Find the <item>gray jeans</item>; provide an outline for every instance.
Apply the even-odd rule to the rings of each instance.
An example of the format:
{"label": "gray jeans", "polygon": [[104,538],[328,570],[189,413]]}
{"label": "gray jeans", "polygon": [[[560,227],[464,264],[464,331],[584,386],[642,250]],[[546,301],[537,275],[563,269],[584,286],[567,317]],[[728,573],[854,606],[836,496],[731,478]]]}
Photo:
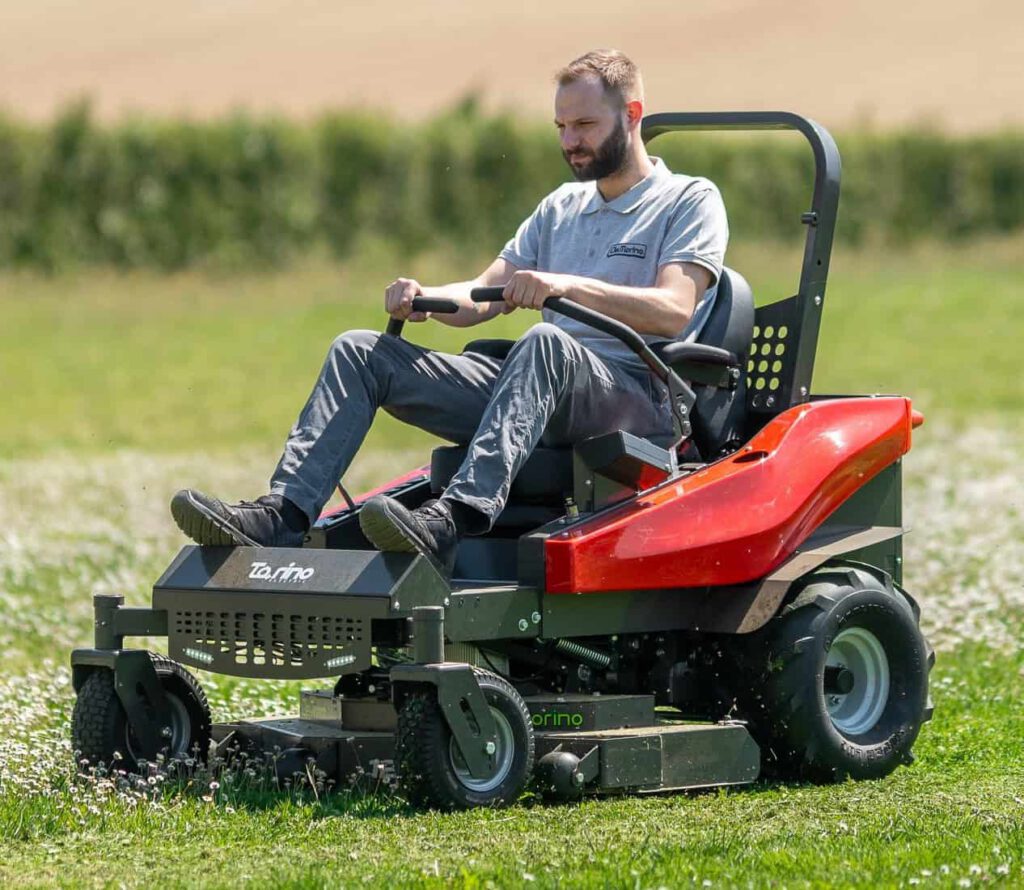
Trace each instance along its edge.
{"label": "gray jeans", "polygon": [[403,421],[456,443],[469,443],[468,455],[442,495],[474,508],[493,522],[505,505],[512,480],[536,445],[567,445],[589,437],[620,429],[642,436],[665,440],[672,433],[667,391],[647,372],[602,358],[554,325],[540,322],[517,341],[505,361],[469,352],[457,356],[429,350],[399,338],[370,331],[350,331],[334,340],[316,384],[289,437],[271,484],[271,492],[287,497],[315,521],[363,441],[378,408]]}

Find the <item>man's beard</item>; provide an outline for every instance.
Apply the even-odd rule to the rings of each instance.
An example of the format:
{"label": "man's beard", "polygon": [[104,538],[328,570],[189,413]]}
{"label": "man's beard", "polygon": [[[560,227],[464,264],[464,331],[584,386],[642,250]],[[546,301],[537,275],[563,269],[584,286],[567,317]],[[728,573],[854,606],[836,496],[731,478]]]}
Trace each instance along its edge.
{"label": "man's beard", "polygon": [[[563,155],[578,181],[591,181],[605,178],[618,172],[624,166],[627,150],[626,132],[620,118],[612,133],[595,149],[589,162],[580,167],[574,166],[570,160],[570,153],[563,151]],[[575,154],[582,154],[578,150]]]}

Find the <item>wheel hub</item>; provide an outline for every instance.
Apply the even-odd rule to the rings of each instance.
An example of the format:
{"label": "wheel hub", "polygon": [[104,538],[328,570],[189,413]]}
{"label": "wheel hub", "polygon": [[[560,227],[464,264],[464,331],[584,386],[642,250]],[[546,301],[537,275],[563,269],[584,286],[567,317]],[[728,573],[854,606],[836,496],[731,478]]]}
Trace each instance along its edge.
{"label": "wheel hub", "polygon": [[[170,758],[185,756],[188,752],[188,746],[191,735],[191,723],[187,709],[183,701],[176,695],[165,690],[165,698],[169,706],[169,713],[163,723],[160,735]],[[129,725],[125,725],[125,744],[129,754],[136,760],[144,759],[137,740]]]}
{"label": "wheel hub", "polygon": [[861,735],[871,730],[881,717],[889,697],[890,677],[888,658],[884,648],[876,635],[863,627],[843,629],[835,638],[827,656],[823,686],[827,712],[835,728],[847,736]]}
{"label": "wheel hub", "polygon": [[512,726],[506,717],[496,708],[491,706],[490,711],[495,723],[497,737],[496,742],[489,742],[485,752],[491,757],[492,769],[490,776],[482,778],[473,777],[454,738],[450,738],[449,755],[453,771],[459,782],[469,790],[479,793],[486,793],[500,786],[511,771],[515,752]]}

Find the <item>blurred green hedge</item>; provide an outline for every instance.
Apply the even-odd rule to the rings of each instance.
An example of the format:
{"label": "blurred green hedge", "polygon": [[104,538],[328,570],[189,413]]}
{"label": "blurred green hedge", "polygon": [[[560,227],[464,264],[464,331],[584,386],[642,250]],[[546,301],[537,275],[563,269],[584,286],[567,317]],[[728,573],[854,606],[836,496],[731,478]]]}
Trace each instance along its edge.
{"label": "blurred green hedge", "polygon": [[[417,251],[444,241],[473,249],[498,249],[540,198],[568,176],[551,126],[480,112],[472,98],[433,119],[413,125],[357,112],[338,112],[308,123],[237,116],[208,122],[134,121],[99,126],[84,103],[68,109],[48,128],[0,117],[0,265],[57,269],[78,263],[173,269],[199,264],[227,265],[277,264],[317,246],[345,256],[363,236],[384,237],[404,251]],[[954,137],[935,132],[837,134],[845,166],[838,241],[903,243],[922,237],[954,240],[1024,228],[1024,132]],[[798,217],[809,201],[811,159],[807,147],[794,135],[720,136],[664,136],[653,148],[673,169],[710,176],[722,187],[735,238],[789,241],[803,236]]]}

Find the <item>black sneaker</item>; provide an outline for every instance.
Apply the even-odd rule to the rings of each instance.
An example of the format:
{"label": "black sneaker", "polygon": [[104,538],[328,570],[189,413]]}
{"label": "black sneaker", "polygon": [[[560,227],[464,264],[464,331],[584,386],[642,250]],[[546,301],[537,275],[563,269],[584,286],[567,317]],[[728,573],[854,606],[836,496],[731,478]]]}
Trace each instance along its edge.
{"label": "black sneaker", "polygon": [[243,501],[238,504],[230,505],[194,490],[181,490],[171,500],[171,513],[181,531],[201,546],[301,547],[305,538],[305,532],[290,526],[281,514],[281,500],[279,496],[268,495],[251,502]]}
{"label": "black sneaker", "polygon": [[417,552],[425,556],[445,578],[450,578],[453,571],[459,535],[451,513],[441,501],[430,501],[411,511],[393,497],[377,496],[367,501],[359,511],[360,525],[364,534],[379,550],[389,552]]}

